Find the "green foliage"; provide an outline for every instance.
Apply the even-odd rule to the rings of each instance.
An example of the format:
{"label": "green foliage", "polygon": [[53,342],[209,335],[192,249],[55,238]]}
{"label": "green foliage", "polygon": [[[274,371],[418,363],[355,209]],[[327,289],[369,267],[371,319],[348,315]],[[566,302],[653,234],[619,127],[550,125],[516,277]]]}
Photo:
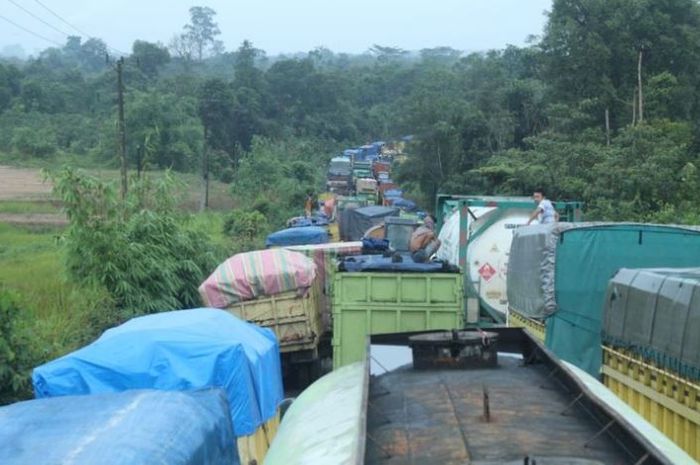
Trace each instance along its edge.
{"label": "green foliage", "polygon": [[235,209],[226,217],[223,227],[224,233],[232,239],[232,249],[235,251],[246,251],[260,249],[264,248],[264,237],[269,232],[269,228],[267,220],[263,213],[257,210]]}
{"label": "green foliage", "polygon": [[30,354],[28,352],[28,344],[27,335],[23,330],[21,322],[22,313],[16,302],[15,296],[6,290],[0,289],[0,405],[10,402],[18,398],[26,398],[31,391],[27,373],[33,367]]}
{"label": "green foliage", "polygon": [[[542,37],[530,39],[528,46],[466,54],[448,47],[425,48],[417,54],[377,43],[361,55],[337,54],[323,47],[291,57],[269,56],[245,39],[237,50],[225,53],[217,40],[220,33],[214,9],[193,6],[187,26],[170,44],[171,59],[163,46],[137,40],[125,67],[128,159],[143,168],[158,167],[200,173],[204,164],[201,155],[207,152],[210,176],[233,184],[231,190],[246,210],[261,205],[272,229],[281,226],[286,218],[300,213],[306,192],[320,186],[323,168],[336,150],[368,141],[414,134],[407,159],[393,176],[429,209],[436,192],[527,194],[533,186],[548,184],[552,196],[583,199],[588,203],[589,217],[604,219],[649,219],[691,221],[698,209],[691,186],[683,181],[700,151],[700,80],[700,6],[694,0],[555,0]],[[114,70],[95,61],[104,44],[71,36],[64,47],[48,49],[18,67],[0,64],[0,149],[29,162],[34,158],[59,159],[68,153],[116,165]],[[639,103],[638,63],[641,54],[642,109]]]}
{"label": "green foliage", "polygon": [[172,181],[168,176],[158,181],[131,181],[129,197],[123,202],[117,199],[113,186],[79,172],[66,169],[54,177],[55,193],[61,198],[71,223],[65,235],[67,267],[70,275],[81,282],[104,286],[125,316],[197,306],[199,302],[197,287],[218,262],[220,255],[204,233],[188,224],[188,218],[176,213]]}
{"label": "green foliage", "polygon": [[[12,372],[13,384],[0,379],[0,403],[26,399],[31,397],[30,372],[33,367],[53,359],[90,342],[106,329],[123,321],[105,290],[99,287],[80,285],[63,279],[62,246],[56,239],[56,230],[29,230],[0,224],[0,310],[0,326],[11,329],[11,335],[0,334],[0,359],[0,371],[6,374]],[[8,372],[6,349],[8,345],[14,356]]]}

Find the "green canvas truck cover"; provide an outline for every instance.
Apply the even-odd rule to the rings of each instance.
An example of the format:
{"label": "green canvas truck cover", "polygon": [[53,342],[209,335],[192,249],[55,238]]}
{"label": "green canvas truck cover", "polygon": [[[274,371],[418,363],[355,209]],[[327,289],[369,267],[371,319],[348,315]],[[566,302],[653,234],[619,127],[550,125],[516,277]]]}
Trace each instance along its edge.
{"label": "green canvas truck cover", "polygon": [[610,278],[621,268],[682,267],[700,267],[700,230],[691,227],[629,223],[561,223],[552,225],[532,226],[516,229],[508,267],[508,295],[510,308],[530,317],[547,319],[546,345],[559,357],[576,365],[594,376],[598,375],[602,359],[601,339],[603,306]]}
{"label": "green canvas truck cover", "polygon": [[700,307],[700,268],[672,269],[631,269],[623,268],[611,279],[606,296],[603,320],[603,339],[606,344],[631,351],[681,375],[696,380],[700,379]]}

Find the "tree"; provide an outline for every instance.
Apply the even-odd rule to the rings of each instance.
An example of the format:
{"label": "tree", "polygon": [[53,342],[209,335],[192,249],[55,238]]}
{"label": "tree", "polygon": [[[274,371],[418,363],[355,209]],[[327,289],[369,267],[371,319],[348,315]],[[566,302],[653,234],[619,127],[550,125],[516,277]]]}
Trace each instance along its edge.
{"label": "tree", "polygon": [[216,42],[216,37],[221,34],[217,24],[214,20],[216,13],[212,8],[196,6],[190,8],[190,23],[184,26],[185,36],[190,40],[194,47],[198,61],[203,61],[207,47],[215,46],[215,50],[222,51],[222,45]]}
{"label": "tree", "polygon": [[170,61],[170,55],[167,49],[160,44],[137,40],[133,43],[132,50],[132,57],[136,60],[137,66],[142,72],[151,78],[154,78],[162,67]]}

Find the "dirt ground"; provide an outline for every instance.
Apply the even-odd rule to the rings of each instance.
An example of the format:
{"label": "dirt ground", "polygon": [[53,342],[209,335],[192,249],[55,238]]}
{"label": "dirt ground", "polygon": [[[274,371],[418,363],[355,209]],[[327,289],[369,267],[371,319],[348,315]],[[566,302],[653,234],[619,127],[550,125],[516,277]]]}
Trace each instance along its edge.
{"label": "dirt ground", "polygon": [[[0,165],[0,201],[21,202],[46,202],[52,200],[52,183],[48,180],[44,181],[40,170],[33,168],[22,168]],[[39,226],[61,226],[68,223],[65,215],[58,213],[34,213],[24,212],[10,213],[0,211],[0,222],[18,225]],[[229,185],[214,181],[210,185],[210,209],[214,211],[227,211],[235,206],[229,192]],[[199,180],[195,179],[186,184],[184,194],[180,207],[190,212],[195,212],[199,210],[201,187]],[[108,170],[104,170],[95,174],[109,178],[112,173]]]}
{"label": "dirt ground", "polygon": [[34,200],[47,199],[51,197],[52,186],[50,181],[43,182],[40,170],[36,169],[17,168],[0,165],[0,200]]}
{"label": "dirt ground", "polygon": [[[50,181],[44,181],[40,169],[18,168],[0,165],[0,201],[19,201],[28,203],[51,200],[52,185]],[[14,213],[0,212],[0,222],[16,225],[29,226],[63,226],[67,224],[67,219],[64,214],[58,213]]]}

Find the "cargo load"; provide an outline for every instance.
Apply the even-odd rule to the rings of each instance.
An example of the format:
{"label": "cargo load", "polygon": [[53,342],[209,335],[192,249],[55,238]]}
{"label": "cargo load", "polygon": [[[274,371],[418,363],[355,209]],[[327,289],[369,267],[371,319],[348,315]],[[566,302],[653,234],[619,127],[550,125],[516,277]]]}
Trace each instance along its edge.
{"label": "cargo load", "polygon": [[700,230],[688,227],[629,223],[557,223],[515,229],[508,265],[508,303],[512,310],[528,318],[546,319],[546,345],[559,356],[595,376],[599,373],[602,358],[601,339],[603,307],[610,277],[623,267],[687,267],[700,266]]}
{"label": "cargo load", "polygon": [[326,243],[329,239],[328,231],[324,228],[319,226],[303,226],[299,227],[292,227],[275,232],[267,236],[265,243],[266,247],[280,247],[293,245],[316,244]]}
{"label": "cargo load", "polygon": [[184,465],[230,465],[239,464],[226,395],[219,387],[204,390],[184,392],[169,392],[150,390],[139,390],[87,396],[67,396],[21,402],[0,408],[0,462],[4,465],[49,464],[112,465],[149,465],[153,464]]}
{"label": "cargo load", "polygon": [[199,292],[205,305],[210,307],[223,308],[244,301],[252,300],[262,296],[269,296],[291,291],[298,291],[300,295],[312,286],[316,275],[316,268],[312,260],[302,254],[283,249],[270,249],[237,254],[224,261],[199,287]]}
{"label": "cargo load", "polygon": [[[34,369],[32,379],[36,398],[120,392],[137,389],[151,389],[174,391],[213,387],[222,387],[226,393],[233,430],[241,457],[251,456],[246,445],[258,435],[267,436],[276,426],[279,420],[279,406],[284,397],[280,363],[279,346],[272,331],[248,323],[218,309],[201,308],[197,309],[166,312],[135,318],[119,326],[106,331],[99,339],[89,345]],[[254,459],[261,460],[260,454]]]}
{"label": "cargo load", "polygon": [[342,241],[356,241],[361,240],[367,230],[376,225],[384,222],[385,218],[399,215],[399,208],[379,206],[369,206],[364,208],[349,209],[343,210],[340,220],[340,233]]}
{"label": "cargo load", "polygon": [[611,280],[606,294],[603,321],[603,340],[605,344],[615,348],[624,349],[689,379],[700,380],[700,268],[682,269],[632,269],[622,268]]}

